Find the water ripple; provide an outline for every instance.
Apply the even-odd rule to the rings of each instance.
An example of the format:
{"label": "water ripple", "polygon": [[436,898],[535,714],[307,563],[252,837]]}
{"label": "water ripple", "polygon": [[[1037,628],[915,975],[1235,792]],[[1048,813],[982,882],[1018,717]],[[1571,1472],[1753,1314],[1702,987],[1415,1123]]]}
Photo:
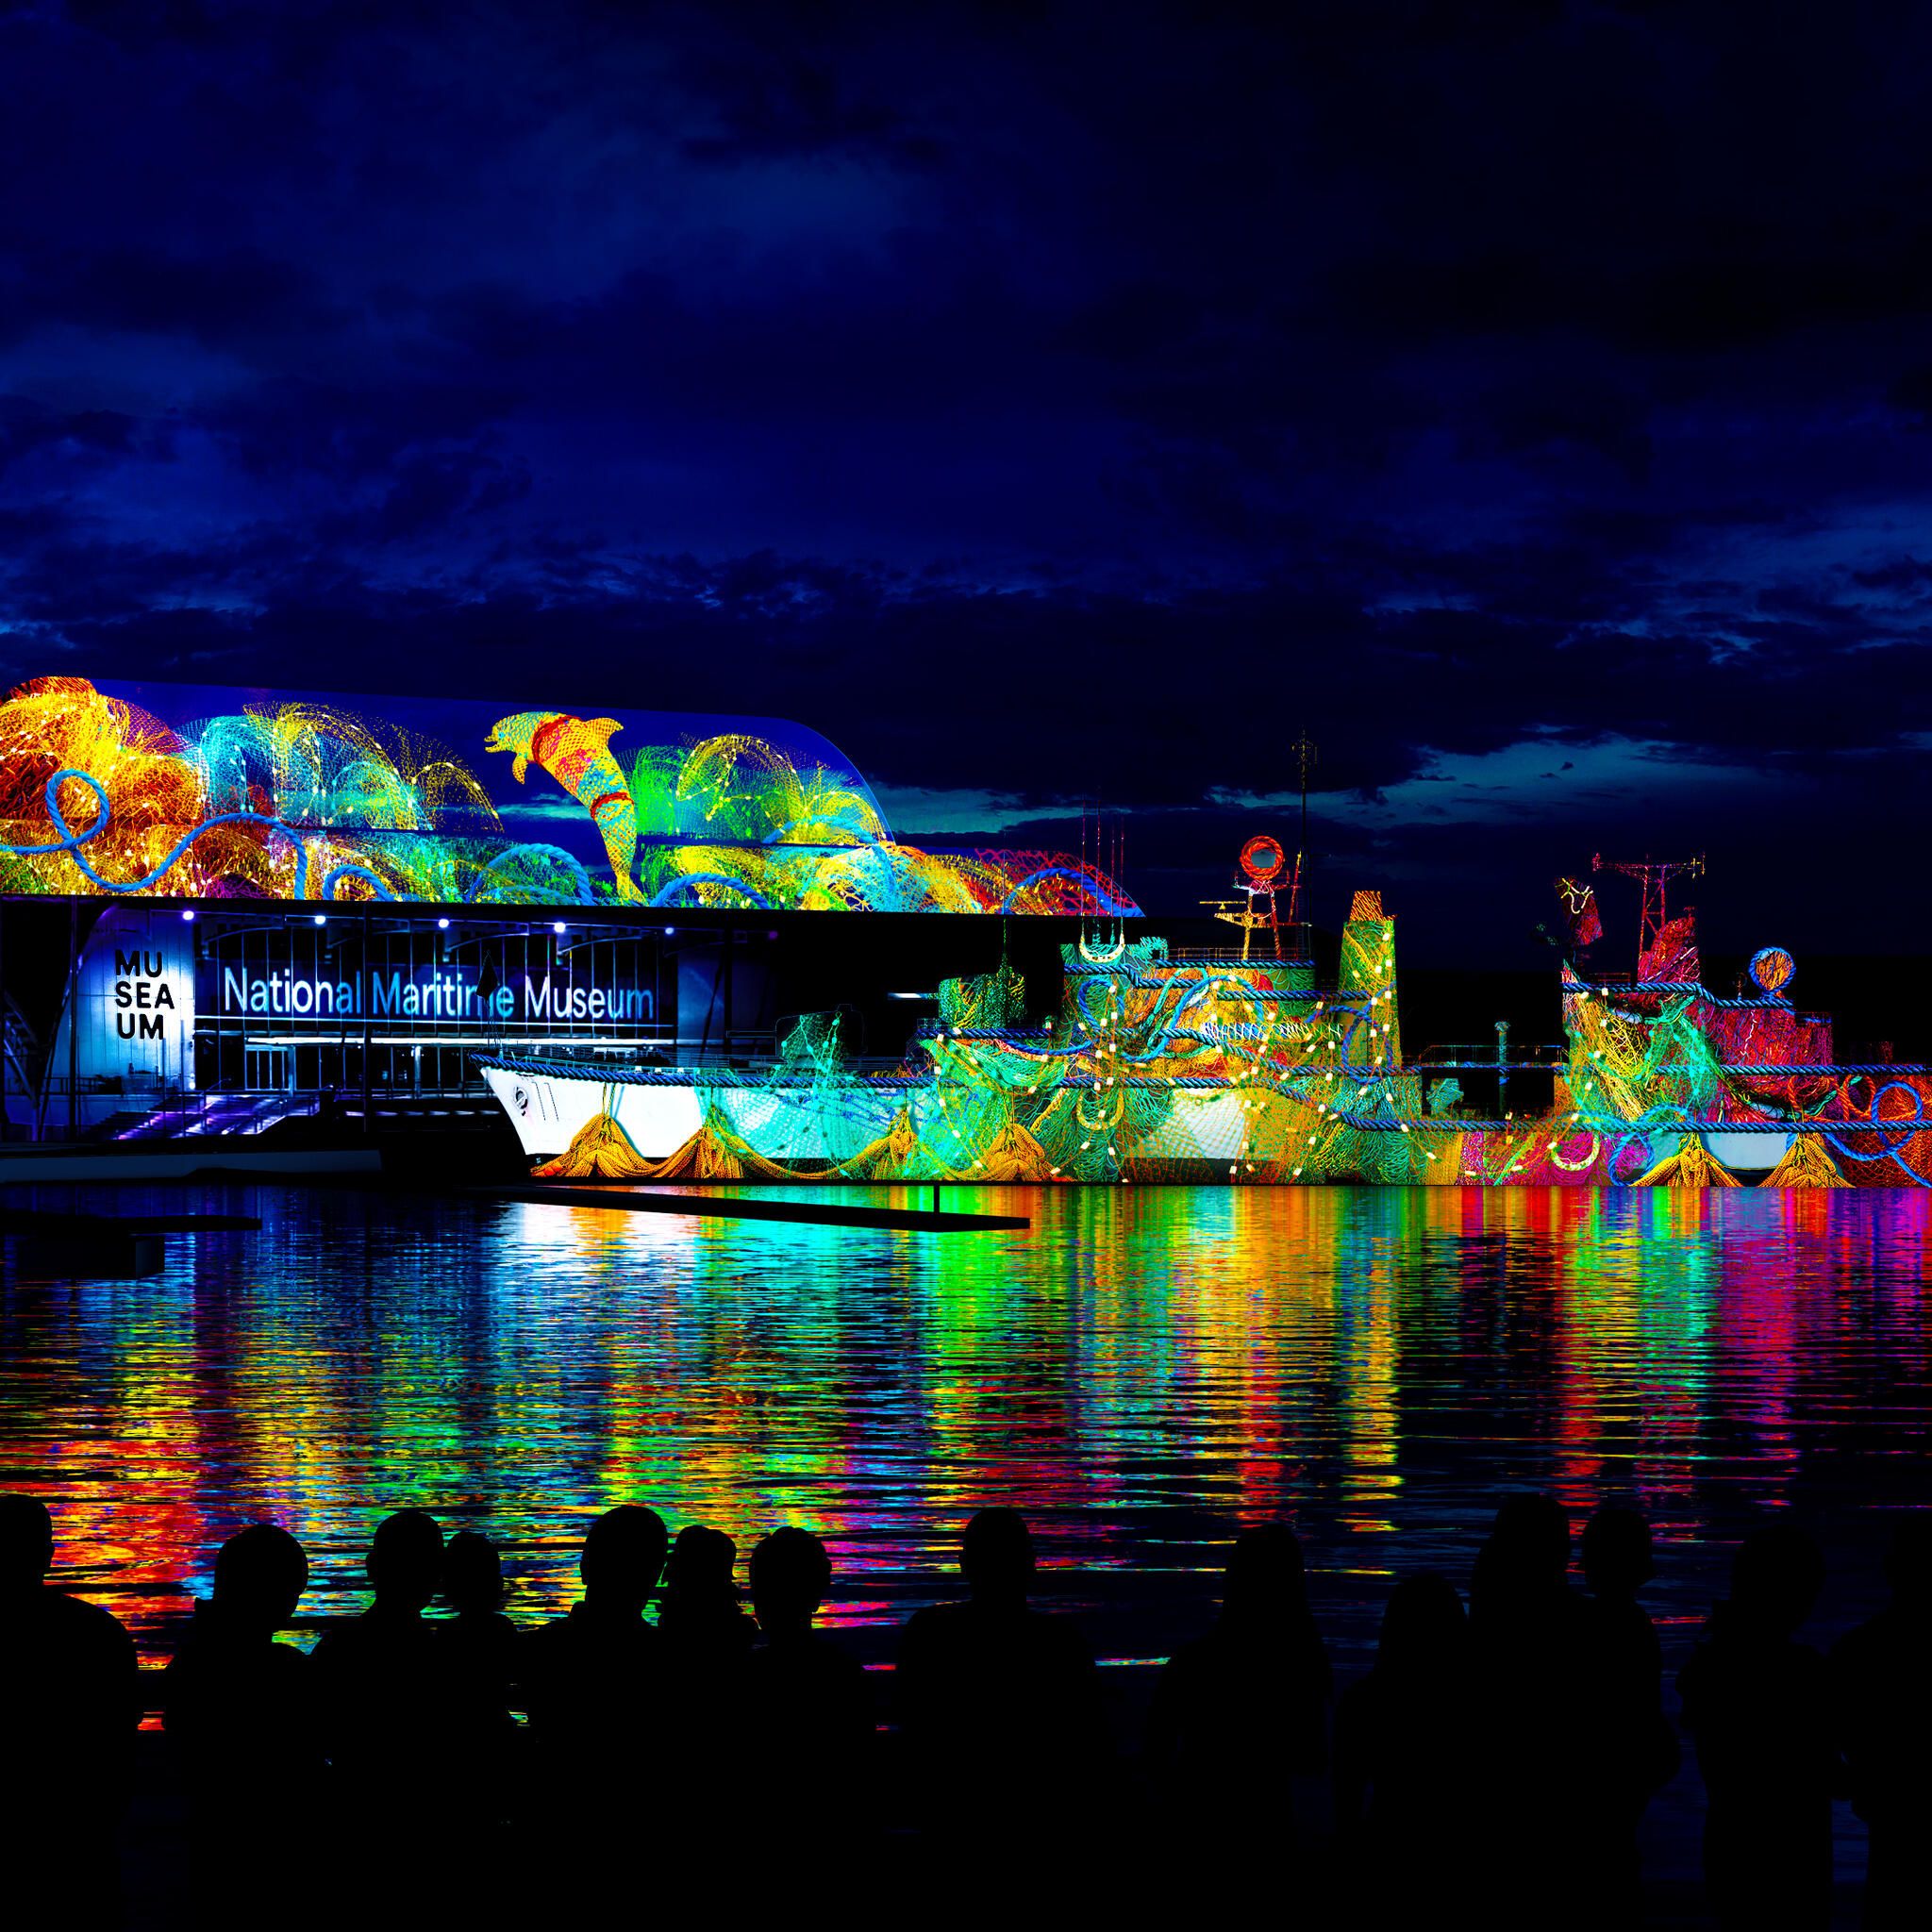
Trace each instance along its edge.
{"label": "water ripple", "polygon": [[[1928,1200],[1920,1193],[957,1190],[954,1204],[1032,1214],[1027,1233],[940,1237],[665,1218],[600,1209],[269,1188],[208,1189],[197,1206],[262,1215],[262,1233],[171,1241],[166,1273],[140,1283],[8,1280],[0,1306],[0,1485],[44,1492],[58,1512],[64,1572],[161,1648],[225,1535],[257,1515],[285,1522],[311,1549],[316,1615],[356,1607],[373,1516],[409,1505],[484,1526],[504,1544],[521,1615],[566,1603],[586,1513],[630,1500],[751,1540],[782,1520],[824,1533],[844,1579],[835,1615],[874,1650],[910,1606],[939,1592],[958,1521],[984,1500],[1011,1500],[1034,1516],[1050,1578],[1116,1657],[1154,1656],[1241,1523],[1283,1515],[1298,1524],[1343,1650],[1365,1643],[1390,1574],[1436,1566],[1461,1577],[1499,1487],[1549,1487],[1581,1518],[1606,1491],[1639,1500],[1658,1526],[1661,1619],[1688,1628],[1718,1591],[1726,1550],[1763,1511],[1795,1509],[1825,1534],[1840,1575],[1825,1614],[1847,1620],[1877,1591],[1875,1551],[1891,1509],[1926,1505]],[[42,1190],[34,1205],[130,1210],[138,1194]]]}

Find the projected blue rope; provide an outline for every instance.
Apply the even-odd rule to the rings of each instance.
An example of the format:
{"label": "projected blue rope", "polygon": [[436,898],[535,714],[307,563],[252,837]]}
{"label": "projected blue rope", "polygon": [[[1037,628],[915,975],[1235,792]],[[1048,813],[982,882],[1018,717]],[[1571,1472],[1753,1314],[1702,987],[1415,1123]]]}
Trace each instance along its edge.
{"label": "projected blue rope", "polygon": [[[208,818],[183,835],[163,859],[142,878],[122,882],[108,879],[94,869],[81,848],[108,831],[113,810],[107,790],[92,774],[70,766],[55,773],[47,782],[44,794],[50,820],[60,837],[49,844],[24,846],[0,843],[0,852],[18,857],[42,857],[66,852],[81,874],[103,891],[114,893],[142,892],[165,875],[204,834],[225,824],[255,824],[289,840],[296,850],[295,897],[305,897],[309,858],[298,833],[274,816],[249,811],[234,811]],[[92,792],[100,808],[100,816],[92,827],[76,833],[59,806],[59,789],[68,779],[81,782]],[[345,874],[357,871],[373,879],[385,897],[391,896],[366,869],[341,866],[328,874],[327,886]]]}
{"label": "projected blue rope", "polygon": [[[1874,1088],[1871,1102],[1869,1122],[1847,1123],[1844,1131],[1874,1133],[1880,1137],[1895,1132],[1904,1138],[1870,1153],[1847,1145],[1838,1135],[1827,1131],[1823,1137],[1835,1151],[1847,1159],[1863,1162],[1891,1159],[1897,1169],[1923,1190],[1932,1186],[1900,1157],[1900,1151],[1925,1124],[1924,1101],[1918,1090],[1905,1082],[1894,1080]],[[1895,1091],[1905,1093],[1914,1106],[1910,1116],[1880,1118],[1878,1107],[1885,1094]]]}
{"label": "projected blue rope", "polygon": [[497,874],[500,869],[512,860],[536,858],[554,864],[569,874],[575,893],[563,903],[591,904],[595,897],[590,875],[582,863],[572,855],[554,845],[536,843],[519,845],[507,849],[493,860],[490,869],[480,872],[464,893],[463,904],[475,904],[485,887],[500,883]]}
{"label": "projected blue rope", "polygon": [[1077,868],[1053,865],[1036,871],[1016,883],[997,908],[1003,915],[1016,911],[1017,903],[1029,890],[1051,880],[1063,879],[1074,883],[1087,893],[1096,913],[1109,917],[1136,916],[1140,908],[1131,902],[1117,898],[1102,890],[1093,874]]}
{"label": "projected blue rope", "polygon": [[650,901],[653,908],[668,908],[679,905],[683,893],[695,887],[711,886],[730,891],[746,900],[754,909],[769,909],[769,902],[742,881],[713,873],[700,873],[681,875],[661,888]]}
{"label": "projected blue rope", "polygon": [[[125,881],[109,880],[93,867],[82,848],[108,832],[113,806],[104,786],[92,774],[69,766],[51,775],[44,791],[50,821],[60,837],[45,845],[17,845],[0,841],[0,852],[13,857],[42,857],[67,853],[81,874],[104,892],[119,894],[144,892],[165,876],[205,833],[228,824],[255,825],[287,840],[294,848],[296,860],[293,897],[306,900],[311,861],[300,832],[273,815],[242,810],[211,816],[184,834],[159,862],[141,877]],[[574,856],[549,844],[519,844],[498,855],[491,867],[479,873],[464,894],[464,903],[473,905],[487,888],[502,889],[501,869],[512,861],[533,858],[559,867],[569,877],[577,896],[573,903],[589,903],[593,893],[587,871]],[[378,899],[395,904],[399,895],[368,865],[348,861],[333,866],[322,878],[320,898],[332,901],[341,883],[353,878],[366,882]],[[75,831],[59,803],[59,788],[71,778],[89,788],[101,810],[93,825]]]}

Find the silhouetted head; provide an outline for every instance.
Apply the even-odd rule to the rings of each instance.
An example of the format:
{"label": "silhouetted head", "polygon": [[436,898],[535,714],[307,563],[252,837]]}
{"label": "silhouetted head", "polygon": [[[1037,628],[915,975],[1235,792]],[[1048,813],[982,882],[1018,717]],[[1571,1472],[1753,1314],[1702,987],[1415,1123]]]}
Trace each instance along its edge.
{"label": "silhouetted head", "polygon": [[1498,1510],[1490,1536],[1478,1555],[1474,1574],[1475,1594],[1486,1603],[1501,1603],[1541,1596],[1563,1586],[1569,1564],[1570,1534],[1566,1516],[1557,1501],[1546,1494],[1520,1494],[1507,1497]]}
{"label": "silhouetted head", "polygon": [[1462,1602],[1452,1583],[1439,1573],[1425,1573],[1399,1583],[1388,1600],[1381,1624],[1377,1662],[1401,1671],[1428,1671],[1455,1661],[1468,1631]]}
{"label": "silhouetted head", "polygon": [[808,1628],[831,1583],[832,1567],[822,1541],[806,1530],[788,1526],[770,1533],[754,1547],[750,1564],[751,1591],[758,1623],[767,1636],[800,1633]]}
{"label": "silhouetted head", "polygon": [[979,1511],[968,1522],[962,1538],[960,1569],[975,1599],[987,1601],[1024,1600],[1035,1569],[1032,1538],[1023,1515],[1009,1507],[989,1507]]}
{"label": "silhouetted head", "polygon": [[441,1591],[448,1605],[458,1612],[493,1612],[501,1606],[505,1592],[499,1553],[486,1535],[465,1529],[453,1535],[443,1549]]}
{"label": "silhouetted head", "polygon": [[1581,1541],[1582,1565],[1591,1589],[1599,1595],[1631,1595],[1655,1574],[1651,1531],[1645,1519],[1637,1509],[1608,1503],[1599,1507],[1586,1524]]}
{"label": "silhouetted head", "polygon": [[272,1523],[252,1524],[225,1541],[216,1557],[213,1580],[213,1599],[226,1615],[269,1632],[283,1626],[293,1614],[308,1580],[308,1562],[300,1542],[287,1531]]}
{"label": "silhouetted head", "polygon": [[663,1570],[668,1541],[668,1528],[655,1510],[640,1506],[616,1506],[596,1519],[583,1541],[579,1571],[587,1599],[598,1605],[641,1612]]}
{"label": "silhouetted head", "polygon": [[1248,1528],[1238,1535],[1226,1566],[1223,1619],[1241,1622],[1273,1622],[1305,1610],[1307,1602],[1302,1551],[1291,1528],[1284,1524],[1273,1524]]}
{"label": "silhouetted head", "polygon": [[1922,1612],[1932,1610],[1932,1517],[1918,1514],[1901,1521],[1894,1529],[1886,1558],[1887,1578],[1897,1603]]}
{"label": "silhouetted head", "polygon": [[1813,1607],[1825,1576],[1823,1556],[1815,1541],[1794,1524],[1778,1523],[1752,1532],[1733,1559],[1730,1602],[1736,1613],[1767,1629],[1787,1635],[1804,1622]]}
{"label": "silhouetted head", "polygon": [[707,1525],[691,1524],[681,1530],[673,1543],[665,1574],[667,1602],[675,1598],[677,1610],[706,1612],[735,1607],[740,1596],[735,1580],[736,1543],[727,1534]]}
{"label": "silhouetted head", "polygon": [[0,1590],[18,1591],[39,1587],[53,1561],[53,1530],[51,1515],[40,1499],[16,1495],[0,1497]]}
{"label": "silhouetted head", "polygon": [[442,1559],[442,1534],[432,1517],[421,1510],[403,1510],[387,1517],[377,1526],[367,1562],[367,1572],[380,1607],[417,1613],[432,1600],[440,1582]]}

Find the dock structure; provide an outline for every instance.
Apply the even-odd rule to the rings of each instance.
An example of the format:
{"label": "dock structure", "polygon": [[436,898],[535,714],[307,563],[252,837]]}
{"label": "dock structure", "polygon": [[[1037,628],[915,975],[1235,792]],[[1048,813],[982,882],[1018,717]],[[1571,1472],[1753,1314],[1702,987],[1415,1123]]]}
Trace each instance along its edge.
{"label": "dock structure", "polygon": [[962,1233],[1024,1230],[1031,1226],[1030,1217],[921,1208],[884,1208],[845,1203],[832,1197],[802,1200],[643,1186],[532,1184],[481,1188],[470,1191],[488,1198],[539,1204],[595,1208],[609,1210],[907,1231]]}
{"label": "dock structure", "polygon": [[226,1213],[142,1213],[120,1215],[0,1208],[0,1239],[11,1240],[14,1269],[31,1278],[136,1279],[160,1274],[164,1261],[164,1239],[169,1235],[259,1231],[259,1217]]}

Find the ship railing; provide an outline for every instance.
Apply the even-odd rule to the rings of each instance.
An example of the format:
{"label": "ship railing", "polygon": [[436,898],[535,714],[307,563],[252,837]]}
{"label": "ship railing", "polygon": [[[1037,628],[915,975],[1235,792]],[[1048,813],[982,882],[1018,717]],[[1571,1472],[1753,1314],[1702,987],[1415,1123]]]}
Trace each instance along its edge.
{"label": "ship railing", "polygon": [[1238,948],[1170,945],[1167,956],[1170,960],[1253,967],[1282,965],[1310,966],[1314,963],[1312,952],[1293,947],[1277,957],[1271,948],[1257,944],[1244,958]]}
{"label": "ship railing", "polygon": [[1541,1044],[1518,1049],[1514,1055],[1500,1059],[1492,1042],[1450,1042],[1433,1043],[1408,1058],[1410,1070],[1464,1069],[1479,1071],[1546,1071],[1568,1064],[1568,1048],[1560,1044]]}

